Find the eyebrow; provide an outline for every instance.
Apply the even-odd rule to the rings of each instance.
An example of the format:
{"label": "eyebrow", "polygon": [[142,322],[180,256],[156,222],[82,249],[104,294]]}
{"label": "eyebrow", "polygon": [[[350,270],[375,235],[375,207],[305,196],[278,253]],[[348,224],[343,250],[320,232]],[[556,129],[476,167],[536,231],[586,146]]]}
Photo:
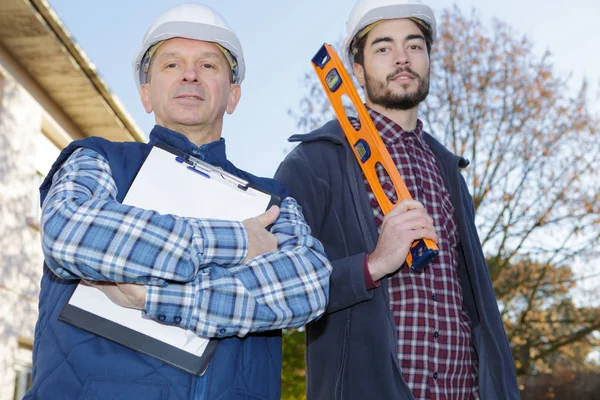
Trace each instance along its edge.
{"label": "eyebrow", "polygon": [[378,37],[374,40],[373,41],[370,45],[371,46],[373,46],[379,43],[384,42],[393,42],[393,40],[391,37],[387,37],[387,36],[385,37]]}
{"label": "eyebrow", "polygon": [[[369,45],[372,46],[382,42],[393,42],[393,38],[386,36],[382,37],[379,37],[373,40],[373,42]],[[417,34],[410,34],[406,36],[404,40],[407,41],[417,39],[421,39],[425,42],[425,38],[423,35]]]}
{"label": "eyebrow", "polygon": [[406,36],[405,41],[407,41],[415,39],[422,39],[424,41],[426,40],[424,36],[420,34],[410,34]]}
{"label": "eyebrow", "polygon": [[[170,58],[174,57],[176,58],[181,56],[181,53],[174,51],[170,52],[168,52],[160,54],[157,58],[160,59]],[[205,58],[220,59],[219,54],[212,52],[204,52],[200,54],[199,53],[200,58]]]}

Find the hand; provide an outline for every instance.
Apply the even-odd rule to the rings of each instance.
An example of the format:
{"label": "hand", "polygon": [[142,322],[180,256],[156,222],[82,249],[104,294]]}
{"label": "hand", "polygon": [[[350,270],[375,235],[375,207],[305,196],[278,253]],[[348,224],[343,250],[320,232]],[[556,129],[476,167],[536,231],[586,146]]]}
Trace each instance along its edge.
{"label": "hand", "polygon": [[268,231],[265,228],[275,222],[279,214],[279,207],[275,206],[272,206],[264,213],[258,216],[244,220],[242,223],[247,232],[248,240],[248,252],[246,257],[244,263],[253,258],[266,253],[276,251],[278,248],[278,242],[276,237]]}
{"label": "hand", "polygon": [[385,217],[381,226],[379,239],[375,249],[368,257],[368,268],[374,281],[378,280],[387,275],[393,273],[403,265],[413,242],[420,239],[427,238],[437,242],[438,238],[433,224],[433,220],[427,213],[424,207],[420,202],[413,200],[403,200],[394,207]]}
{"label": "hand", "polygon": [[88,285],[94,287],[102,291],[111,301],[120,306],[140,310],[144,310],[147,292],[146,285],[106,282],[100,282],[82,281]]}

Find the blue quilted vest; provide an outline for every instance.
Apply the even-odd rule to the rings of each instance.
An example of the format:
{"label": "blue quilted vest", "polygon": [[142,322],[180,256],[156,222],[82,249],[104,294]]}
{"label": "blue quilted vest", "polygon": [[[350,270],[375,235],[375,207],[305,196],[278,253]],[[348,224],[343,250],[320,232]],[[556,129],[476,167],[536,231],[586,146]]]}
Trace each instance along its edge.
{"label": "blue quilted vest", "polygon": [[[205,374],[197,378],[153,358],[144,355],[58,320],[58,315],[74,289],[76,282],[58,278],[44,264],[39,303],[39,316],[35,331],[33,355],[33,385],[25,399],[58,399],[131,400],[254,399],[280,399],[281,350],[281,331],[250,335],[242,339],[235,337],[221,340]],[[131,142],[117,143],[94,137],[73,142],[61,153],[40,189],[42,203],[51,185],[52,176],[77,148],[89,148],[101,154],[109,163],[118,189],[117,201],[121,202],[154,143],[161,142],[184,151],[217,166],[283,198],[286,194],[282,185],[270,179],[256,177],[237,168],[226,159],[224,139],[197,147],[181,134],[156,125],[151,133],[149,144]]]}

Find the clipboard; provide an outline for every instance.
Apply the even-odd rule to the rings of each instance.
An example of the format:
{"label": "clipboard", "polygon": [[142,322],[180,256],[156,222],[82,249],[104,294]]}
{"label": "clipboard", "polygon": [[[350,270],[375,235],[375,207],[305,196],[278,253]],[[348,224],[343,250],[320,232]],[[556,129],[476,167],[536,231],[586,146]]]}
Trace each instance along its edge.
{"label": "clipboard", "polygon": [[[156,211],[161,214],[173,214],[181,217],[204,218],[241,221],[261,214],[273,204],[279,204],[281,199],[238,177],[164,144],[160,143],[153,146],[124,199],[123,204]],[[60,313],[58,319],[152,357],[197,376],[202,376],[206,370],[220,340],[200,337],[190,331],[176,326],[163,324],[153,320],[142,318],[142,311],[116,306],[101,290],[79,283]]]}

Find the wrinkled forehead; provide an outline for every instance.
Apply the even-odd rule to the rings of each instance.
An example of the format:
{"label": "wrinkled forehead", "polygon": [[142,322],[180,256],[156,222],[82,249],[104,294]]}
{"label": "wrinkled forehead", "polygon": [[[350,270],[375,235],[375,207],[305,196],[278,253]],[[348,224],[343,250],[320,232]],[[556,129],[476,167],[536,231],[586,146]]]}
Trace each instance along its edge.
{"label": "wrinkled forehead", "polygon": [[142,67],[145,75],[147,75],[153,60],[184,55],[191,51],[201,54],[205,57],[212,57],[229,65],[232,75],[237,69],[237,62],[231,53],[226,49],[217,43],[213,42],[176,37],[157,42],[148,49],[142,60]]}
{"label": "wrinkled forehead", "polygon": [[178,38],[176,37],[159,42],[154,45],[148,50],[147,55],[150,58],[163,57],[166,55],[176,55],[201,54],[204,56],[217,58],[226,62],[228,62],[225,52],[228,52],[223,47],[213,42],[182,38]]}

